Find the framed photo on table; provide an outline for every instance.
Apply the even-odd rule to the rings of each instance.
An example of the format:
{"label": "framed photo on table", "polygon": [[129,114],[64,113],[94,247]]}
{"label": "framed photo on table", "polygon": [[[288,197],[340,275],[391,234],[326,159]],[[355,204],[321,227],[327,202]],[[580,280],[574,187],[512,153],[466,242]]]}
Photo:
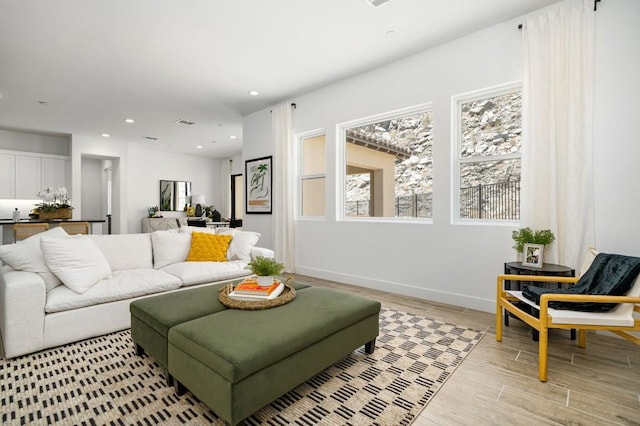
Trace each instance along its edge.
{"label": "framed photo on table", "polygon": [[543,257],[544,245],[540,244],[524,244],[523,249],[523,253],[524,255],[522,265],[532,267],[542,268],[543,264]]}
{"label": "framed photo on table", "polygon": [[246,204],[245,209],[247,214],[272,214],[272,201],[273,197],[272,190],[272,181],[273,177],[272,168],[272,156],[264,157],[245,161],[245,184]]}

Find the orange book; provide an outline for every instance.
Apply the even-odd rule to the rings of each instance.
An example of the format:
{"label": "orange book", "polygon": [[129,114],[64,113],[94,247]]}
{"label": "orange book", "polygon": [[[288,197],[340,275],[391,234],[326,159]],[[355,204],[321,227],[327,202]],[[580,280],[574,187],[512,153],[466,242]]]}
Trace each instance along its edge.
{"label": "orange book", "polygon": [[256,281],[246,281],[237,285],[233,290],[235,294],[258,295],[268,296],[277,289],[280,283],[276,282],[269,286],[262,286],[258,285]]}

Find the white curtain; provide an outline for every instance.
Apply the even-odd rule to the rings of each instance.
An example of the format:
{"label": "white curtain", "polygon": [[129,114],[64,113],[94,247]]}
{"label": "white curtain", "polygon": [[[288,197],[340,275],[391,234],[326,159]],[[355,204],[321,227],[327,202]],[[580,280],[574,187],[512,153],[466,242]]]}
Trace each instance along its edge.
{"label": "white curtain", "polygon": [[294,212],[294,175],[293,118],[292,105],[287,102],[272,108],[272,120],[273,138],[275,142],[274,171],[273,177],[275,190],[273,195],[274,203],[273,209],[274,231],[274,245],[276,258],[285,265],[285,272],[295,273],[295,254],[294,245],[295,241]]}
{"label": "white curtain", "polygon": [[536,229],[550,229],[556,234],[556,240],[545,252],[543,261],[576,267],[580,265],[582,257],[590,246],[595,246],[593,186],[592,144],[594,33],[594,0],[570,0],[558,8],[526,21],[523,26],[524,75],[523,90],[523,139],[521,224]]}

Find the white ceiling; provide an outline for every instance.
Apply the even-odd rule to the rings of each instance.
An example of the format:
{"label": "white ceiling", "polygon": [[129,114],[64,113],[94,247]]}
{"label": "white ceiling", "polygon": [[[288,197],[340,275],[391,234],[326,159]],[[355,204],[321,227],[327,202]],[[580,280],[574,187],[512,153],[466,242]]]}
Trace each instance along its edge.
{"label": "white ceiling", "polygon": [[[110,134],[110,140],[126,141],[161,150],[218,157],[230,156],[242,148],[242,116],[314,89],[551,4],[559,0],[394,0],[375,9],[364,0],[0,0],[0,128],[101,137],[102,132]],[[179,118],[195,122],[193,126],[174,124]],[[144,141],[142,136],[158,137],[158,142]],[[259,90],[260,96],[248,96],[248,90]],[[136,123],[126,124],[124,118],[133,118]]]}

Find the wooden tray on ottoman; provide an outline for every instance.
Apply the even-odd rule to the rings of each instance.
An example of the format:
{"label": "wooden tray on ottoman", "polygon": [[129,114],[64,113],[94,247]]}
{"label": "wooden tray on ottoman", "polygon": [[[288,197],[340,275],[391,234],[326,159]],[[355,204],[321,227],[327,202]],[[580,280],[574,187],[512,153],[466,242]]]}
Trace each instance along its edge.
{"label": "wooden tray on ottoman", "polygon": [[221,288],[219,294],[219,301],[225,306],[232,309],[255,310],[267,309],[283,305],[288,303],[295,299],[296,295],[296,290],[288,283],[293,281],[292,276],[286,279],[282,293],[276,298],[269,300],[240,300],[229,297],[229,294],[234,288],[233,284],[229,284]]}

